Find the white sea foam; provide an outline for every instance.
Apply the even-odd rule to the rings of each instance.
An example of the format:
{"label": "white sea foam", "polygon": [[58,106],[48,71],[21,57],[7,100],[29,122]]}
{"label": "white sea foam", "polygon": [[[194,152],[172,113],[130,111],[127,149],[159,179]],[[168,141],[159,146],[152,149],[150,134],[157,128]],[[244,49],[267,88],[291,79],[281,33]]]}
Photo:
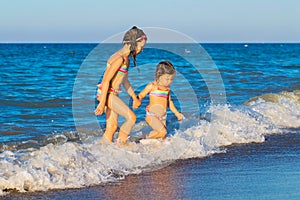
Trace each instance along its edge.
{"label": "white sea foam", "polygon": [[268,102],[261,100],[262,101],[258,101],[250,107],[255,111],[263,115],[266,120],[267,120],[275,126],[279,128],[296,128],[300,127],[300,105],[289,99],[284,98],[280,98],[278,102]]}
{"label": "white sea foam", "polygon": [[130,174],[137,174],[142,172],[156,169],[162,167],[180,159],[196,158],[200,158],[217,153],[225,153],[228,145],[244,143],[263,142],[266,134],[280,133],[282,128],[300,128],[300,106],[298,101],[282,96],[276,102],[272,102],[259,98],[253,101],[247,106],[232,107],[228,105],[212,106],[209,111],[211,118],[210,120],[200,120],[194,125],[187,128],[176,131],[174,135],[169,137],[164,141],[146,142],[136,143],[132,142],[128,145],[120,148],[116,145],[99,144],[91,143],[80,144],[73,142],[69,142],[49,144],[36,150],[5,151],[0,154],[0,194],[4,195],[7,191],[16,190],[21,192],[57,189],[76,188],[116,181],[124,178]]}

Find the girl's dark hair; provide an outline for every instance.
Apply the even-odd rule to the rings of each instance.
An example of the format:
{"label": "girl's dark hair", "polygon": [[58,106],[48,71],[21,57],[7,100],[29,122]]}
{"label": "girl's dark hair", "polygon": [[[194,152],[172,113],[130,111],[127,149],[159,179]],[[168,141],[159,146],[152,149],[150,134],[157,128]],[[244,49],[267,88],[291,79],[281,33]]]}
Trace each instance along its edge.
{"label": "girl's dark hair", "polygon": [[160,62],[157,66],[155,76],[157,81],[159,78],[159,77],[165,74],[167,74],[172,75],[176,73],[176,71],[173,65],[168,61],[164,61]]}
{"label": "girl's dark hair", "polygon": [[130,53],[132,56],[134,64],[135,67],[136,65],[136,51],[135,51],[137,46],[137,42],[138,42],[144,39],[147,40],[146,34],[140,29],[135,26],[134,25],[131,29],[126,32],[123,38],[123,44],[129,44],[130,46]]}

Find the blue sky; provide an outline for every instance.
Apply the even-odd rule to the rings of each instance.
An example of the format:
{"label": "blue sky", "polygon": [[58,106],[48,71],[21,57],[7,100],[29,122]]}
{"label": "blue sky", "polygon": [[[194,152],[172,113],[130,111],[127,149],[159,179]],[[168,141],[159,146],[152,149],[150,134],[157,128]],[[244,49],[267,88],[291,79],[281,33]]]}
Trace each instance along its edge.
{"label": "blue sky", "polygon": [[300,42],[300,1],[296,0],[150,0],[109,0],[105,1],[99,0],[1,0],[0,13],[0,42],[100,42],[110,37],[115,34],[128,30],[132,25],[136,25],[140,27],[159,27],[171,29],[184,33],[196,41],[203,42]]}

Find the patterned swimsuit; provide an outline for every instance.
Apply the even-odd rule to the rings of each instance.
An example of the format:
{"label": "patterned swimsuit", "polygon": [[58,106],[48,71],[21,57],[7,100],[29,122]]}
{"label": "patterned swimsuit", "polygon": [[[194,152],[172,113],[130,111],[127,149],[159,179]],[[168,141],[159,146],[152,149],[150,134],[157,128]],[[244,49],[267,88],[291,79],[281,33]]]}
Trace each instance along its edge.
{"label": "patterned swimsuit", "polygon": [[[118,70],[117,74],[120,75],[124,76],[128,71],[128,67],[124,62],[123,64]],[[120,93],[122,91],[119,89],[115,89],[111,87],[111,88],[108,89],[108,93],[110,94],[114,94],[116,95]],[[96,85],[98,86],[97,93],[97,98],[101,95],[102,91],[102,85],[100,84]],[[107,67],[106,67],[107,69],[110,68],[110,64],[108,63],[107,62]]]}
{"label": "patterned swimsuit", "polygon": [[[163,98],[168,98],[169,96],[170,90],[169,88],[165,89],[160,89],[158,86],[157,88],[153,90],[148,94],[151,96],[155,96]],[[167,115],[166,113],[162,116],[160,116],[155,113],[150,111],[149,104],[146,108],[146,116],[153,116],[160,120],[161,121],[166,120]]]}

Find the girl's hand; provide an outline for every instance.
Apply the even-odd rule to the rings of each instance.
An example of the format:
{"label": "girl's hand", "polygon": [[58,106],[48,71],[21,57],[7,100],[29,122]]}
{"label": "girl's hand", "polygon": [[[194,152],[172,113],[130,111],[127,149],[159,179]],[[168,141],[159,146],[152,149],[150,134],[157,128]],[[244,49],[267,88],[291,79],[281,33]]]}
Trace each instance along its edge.
{"label": "girl's hand", "polygon": [[133,100],[133,106],[132,104],[133,109],[138,109],[136,108],[140,107],[141,103],[141,100],[137,99],[134,99],[136,100]]}
{"label": "girl's hand", "polygon": [[175,116],[178,118],[176,119],[181,120],[185,118],[183,114],[181,113],[180,113]]}
{"label": "girl's hand", "polygon": [[99,103],[97,107],[94,112],[96,116],[97,115],[98,117],[98,115],[102,115],[104,111],[104,107],[106,107],[100,103]]}

